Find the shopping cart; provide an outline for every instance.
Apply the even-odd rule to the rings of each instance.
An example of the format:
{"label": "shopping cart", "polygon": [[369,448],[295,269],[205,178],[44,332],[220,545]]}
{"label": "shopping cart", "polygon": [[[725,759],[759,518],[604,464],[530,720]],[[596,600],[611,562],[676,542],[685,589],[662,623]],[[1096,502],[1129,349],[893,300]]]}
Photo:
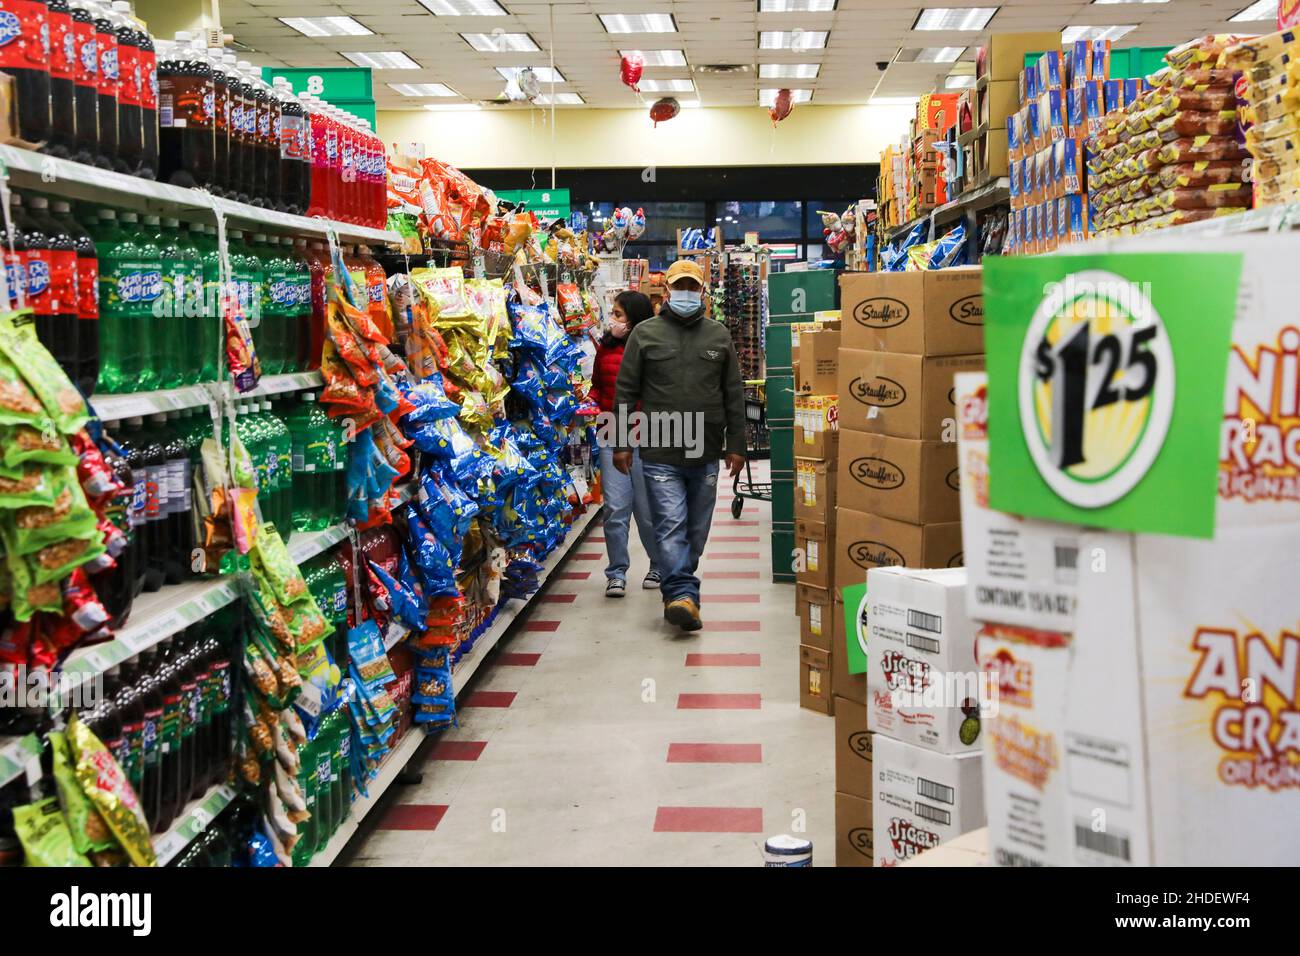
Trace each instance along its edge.
{"label": "shopping cart", "polygon": [[766,421],[765,380],[745,381],[746,450],[747,454],[743,472],[737,474],[733,481],[733,498],[731,512],[734,519],[739,519],[742,513],[745,499],[760,501],[772,501],[772,485],[770,481],[764,483],[754,482],[750,463],[756,458],[764,459],[769,457],[770,451]]}

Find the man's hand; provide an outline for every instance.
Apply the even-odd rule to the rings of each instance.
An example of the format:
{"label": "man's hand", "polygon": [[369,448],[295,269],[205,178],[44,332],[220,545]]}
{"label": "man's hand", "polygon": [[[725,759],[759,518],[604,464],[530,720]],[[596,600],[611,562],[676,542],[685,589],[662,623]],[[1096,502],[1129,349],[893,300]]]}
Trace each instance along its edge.
{"label": "man's hand", "polygon": [[617,470],[625,475],[629,475],[632,465],[633,453],[629,451],[620,451],[613,454],[613,462],[614,466]]}
{"label": "man's hand", "polygon": [[729,476],[733,479],[737,478],[746,463],[746,459],[743,455],[732,453],[725,455],[725,461]]}

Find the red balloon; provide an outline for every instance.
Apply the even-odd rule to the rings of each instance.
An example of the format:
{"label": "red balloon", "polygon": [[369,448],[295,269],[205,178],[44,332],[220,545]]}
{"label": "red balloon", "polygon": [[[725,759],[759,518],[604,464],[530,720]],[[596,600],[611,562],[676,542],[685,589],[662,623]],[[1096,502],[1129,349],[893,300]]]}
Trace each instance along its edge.
{"label": "red balloon", "polygon": [[657,101],[650,107],[649,114],[656,127],[659,122],[671,119],[678,115],[680,108],[678,101],[671,97],[665,97]]}
{"label": "red balloon", "polygon": [[620,74],[622,82],[634,91],[639,92],[638,84],[644,70],[644,57],[638,53],[632,53],[622,57],[620,65]]}
{"label": "red balloon", "polygon": [[769,109],[769,113],[774,125],[788,116],[792,110],[792,91],[786,87],[778,91],[773,104]]}

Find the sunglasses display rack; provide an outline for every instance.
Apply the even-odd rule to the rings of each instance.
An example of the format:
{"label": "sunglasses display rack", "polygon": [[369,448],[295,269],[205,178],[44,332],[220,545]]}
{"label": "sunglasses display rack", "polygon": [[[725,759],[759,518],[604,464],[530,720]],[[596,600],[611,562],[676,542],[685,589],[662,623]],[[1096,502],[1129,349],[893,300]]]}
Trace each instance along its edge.
{"label": "sunglasses display rack", "polygon": [[[766,276],[768,263],[764,254],[757,252],[729,253],[722,271],[722,286],[719,298],[723,321],[730,332],[739,361],[742,377],[746,383],[747,405],[762,406],[762,381],[765,377],[764,344],[767,307]],[[769,436],[764,416],[760,414],[747,416],[747,446],[752,452],[769,450]]]}

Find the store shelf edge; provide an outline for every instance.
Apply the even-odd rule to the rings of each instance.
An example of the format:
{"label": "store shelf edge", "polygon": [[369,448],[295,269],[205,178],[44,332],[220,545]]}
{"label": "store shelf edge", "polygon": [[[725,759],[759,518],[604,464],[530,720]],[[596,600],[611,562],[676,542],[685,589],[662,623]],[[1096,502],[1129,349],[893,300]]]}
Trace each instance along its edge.
{"label": "store shelf edge", "polygon": [[223,783],[213,787],[202,797],[188,804],[166,832],[156,836],[153,841],[158,866],[165,866],[185,849],[234,798],[235,791]]}
{"label": "store shelf edge", "polygon": [[[104,421],[119,421],[127,418],[208,405],[211,397],[210,388],[218,383],[206,383],[170,389],[131,393],[95,395],[88,400],[97,416]],[[263,397],[323,386],[323,378],[319,370],[264,376],[256,388],[248,392],[234,394],[236,399]]]}
{"label": "store shelf edge", "polygon": [[17,737],[0,738],[0,787],[4,786],[24,772],[29,762],[41,754],[42,748],[40,741],[34,733]]}
{"label": "store shelf edge", "polygon": [[886,241],[891,242],[908,232],[918,224],[933,219],[936,224],[949,222],[957,218],[967,210],[978,210],[1002,201],[1010,201],[1009,189],[1010,181],[1008,177],[999,178],[909,221],[890,230]]}

